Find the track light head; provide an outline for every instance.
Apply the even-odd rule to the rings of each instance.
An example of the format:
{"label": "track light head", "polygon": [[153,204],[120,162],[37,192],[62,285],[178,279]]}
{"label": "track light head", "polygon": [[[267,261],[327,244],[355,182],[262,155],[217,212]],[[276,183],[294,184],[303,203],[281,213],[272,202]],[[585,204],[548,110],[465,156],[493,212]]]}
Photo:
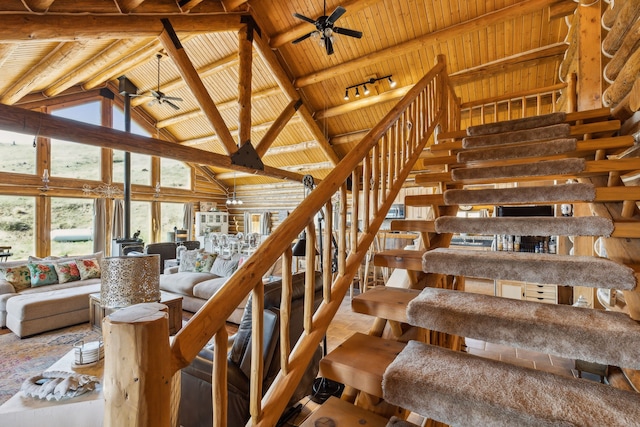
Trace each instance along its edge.
{"label": "track light head", "polygon": [[370,90],[368,89],[366,85],[363,85],[363,91],[364,95],[368,95],[370,94]]}
{"label": "track light head", "polygon": [[393,80],[391,76],[389,76],[388,79],[390,87],[393,88],[395,87],[397,83]]}
{"label": "track light head", "polygon": [[349,100],[349,96],[348,89],[345,90],[344,100],[347,101]]}
{"label": "track light head", "polygon": [[355,97],[359,97],[360,96],[359,89],[360,88],[356,87]]}

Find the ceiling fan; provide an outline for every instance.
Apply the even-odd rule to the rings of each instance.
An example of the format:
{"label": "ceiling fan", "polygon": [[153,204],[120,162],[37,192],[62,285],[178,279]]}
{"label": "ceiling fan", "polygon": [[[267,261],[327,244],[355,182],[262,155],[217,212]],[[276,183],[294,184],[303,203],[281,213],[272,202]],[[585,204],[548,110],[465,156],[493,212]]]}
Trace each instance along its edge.
{"label": "ceiling fan", "polygon": [[153,96],[154,100],[150,101],[148,105],[150,106],[156,104],[166,104],[176,110],[181,108],[172,101],[183,101],[183,99],[178,97],[173,97],[165,95],[164,93],[160,91],[160,62],[162,58],[162,54],[156,54],[157,62],[157,90],[150,89],[151,95],[146,96]]}
{"label": "ceiling fan", "polygon": [[319,37],[319,39],[326,49],[327,54],[330,55],[334,53],[333,42],[334,44],[333,35],[334,33],[356,38],[362,38],[362,32],[345,28],[334,26],[335,22],[346,12],[346,9],[339,5],[328,17],[326,14],[326,0],[324,2],[323,15],[315,20],[294,12],[293,16],[299,19],[312,24],[316,26],[316,30],[302,36],[292,41],[292,43],[296,44],[310,37]]}

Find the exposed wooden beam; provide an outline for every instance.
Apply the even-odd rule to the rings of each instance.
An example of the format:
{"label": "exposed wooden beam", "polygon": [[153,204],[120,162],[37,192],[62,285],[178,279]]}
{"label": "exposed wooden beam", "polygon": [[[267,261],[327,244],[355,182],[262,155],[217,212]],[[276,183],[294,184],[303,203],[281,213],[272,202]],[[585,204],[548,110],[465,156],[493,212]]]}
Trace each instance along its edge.
{"label": "exposed wooden beam", "polygon": [[221,183],[213,172],[206,166],[195,164],[191,165],[196,168],[209,182],[214,184],[226,193],[229,192],[229,187]]}
{"label": "exposed wooden beam", "polygon": [[73,42],[61,43],[55,48],[35,66],[30,68],[29,71],[13,84],[11,88],[6,91],[0,99],[1,103],[12,105],[18,101],[27,94],[39,85],[53,73],[56,73],[66,66],[67,62],[73,59],[73,57],[82,54],[84,49],[88,43],[88,39],[83,41]]}
{"label": "exposed wooden beam", "polygon": [[54,98],[49,98],[41,94],[43,93],[33,93],[24,97],[18,102],[14,104],[26,109],[34,109],[45,106],[73,105],[85,102],[95,101],[102,98],[102,89],[94,89],[87,91],[78,86],[74,86]]}
{"label": "exposed wooden beam", "polygon": [[48,97],[53,97],[58,95],[74,85],[81,83],[98,73],[105,68],[110,68],[129,52],[136,51],[149,43],[149,40],[126,39],[126,40],[115,41],[108,47],[78,67],[59,79],[42,92]]}
{"label": "exposed wooden beam", "polygon": [[[299,96],[290,79],[281,66],[270,47],[261,36],[256,35],[254,42],[256,48],[261,57],[269,67],[282,91],[287,95],[290,101],[301,99]],[[298,111],[303,121],[323,150],[330,161],[335,165],[339,164],[340,159],[328,141],[327,137],[323,132],[315,121],[310,111],[303,102]]]}
{"label": "exposed wooden beam", "polygon": [[[56,14],[46,15],[24,14],[0,14],[2,21],[0,28],[0,39],[6,42],[27,41],[75,41],[83,39],[116,39],[156,37],[164,30],[161,21],[162,16],[152,15],[139,15],[131,14],[127,15],[85,14]],[[219,31],[237,31],[244,25],[241,21],[243,14],[217,14],[168,14],[163,17],[171,17],[173,27],[176,32],[189,34],[208,33]]]}
{"label": "exposed wooden beam", "polygon": [[504,73],[516,67],[530,66],[532,61],[550,60],[554,60],[562,57],[569,44],[565,42],[560,42],[523,52],[507,57],[453,73],[449,77],[453,85],[457,85],[482,78],[489,78],[498,74]]}
{"label": "exposed wooden beam", "polygon": [[127,14],[134,10],[141,4],[146,0],[115,0],[116,4],[121,12],[122,13]]}
{"label": "exposed wooden beam", "polygon": [[575,1],[564,1],[553,4],[549,6],[549,20],[553,20],[558,18],[562,18],[569,15],[574,14],[575,10],[578,5]]}
{"label": "exposed wooden beam", "polygon": [[559,0],[525,0],[498,10],[485,14],[461,23],[444,28],[406,42],[398,44],[328,68],[297,78],[294,84],[296,88],[300,88],[342,75],[359,69],[363,69],[378,63],[389,60],[409,52],[421,50],[467,33],[475,31],[479,28],[485,28],[507,20],[518,18],[534,11],[542,9],[557,2]]}
{"label": "exposed wooden beam", "polygon": [[231,157],[181,145],[155,138],[146,137],[121,131],[54,116],[47,114],[6,105],[0,104],[0,129],[30,135],[38,135],[90,145],[179,160],[184,162],[212,166],[275,178],[301,182],[303,175],[271,167],[265,165],[264,170],[256,170],[245,166],[232,164]]}
{"label": "exposed wooden beam", "polygon": [[212,99],[185,51],[181,43],[168,20],[164,20],[165,31],[161,33],[159,38],[163,46],[178,68],[180,73],[194,95],[197,101],[212,125],[219,137],[225,151],[230,155],[236,152],[238,148],[229,131],[225,122]]}
{"label": "exposed wooden beam", "polygon": [[46,12],[47,10],[55,0],[23,0],[23,4],[31,11],[36,12]]}
{"label": "exposed wooden beam", "polygon": [[269,148],[297,110],[301,104],[301,100],[294,100],[289,103],[270,127],[267,132],[256,146],[256,153],[262,158]]}
{"label": "exposed wooden beam", "polygon": [[248,0],[221,0],[221,2],[225,10],[225,11],[229,12],[234,11],[240,7],[248,3]]}
{"label": "exposed wooden beam", "polygon": [[248,23],[246,26],[238,31],[238,43],[239,47],[238,54],[239,75],[238,82],[238,97],[237,104],[239,111],[238,124],[239,128],[238,137],[238,145],[241,146],[247,143],[251,143],[251,121],[252,99],[252,65],[253,61],[252,50],[254,27],[253,23]]}

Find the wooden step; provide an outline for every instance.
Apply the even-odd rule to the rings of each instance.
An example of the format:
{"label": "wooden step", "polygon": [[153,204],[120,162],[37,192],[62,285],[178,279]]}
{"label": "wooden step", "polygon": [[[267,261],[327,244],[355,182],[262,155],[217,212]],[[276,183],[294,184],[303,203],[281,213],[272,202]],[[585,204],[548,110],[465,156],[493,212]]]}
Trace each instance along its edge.
{"label": "wooden step", "polygon": [[566,425],[585,426],[623,426],[636,425],[640,417],[640,407],[637,393],[619,390],[604,384],[558,375],[429,345],[411,341],[384,373],[384,399],[389,403],[403,407],[426,417],[452,425],[513,426]]}
{"label": "wooden step", "polygon": [[[566,358],[636,369],[640,369],[640,324],[624,313],[569,306],[558,304],[542,304],[532,301],[523,301],[444,289],[425,288],[419,295],[409,301],[407,308],[407,323],[427,329],[515,347]],[[385,297],[378,290],[375,300],[381,300]],[[398,298],[398,292],[390,291],[390,298]]]}
{"label": "wooden step", "polygon": [[408,323],[407,313],[406,309],[409,302],[415,298],[420,294],[419,290],[379,286],[371,289],[354,297],[351,302],[351,306],[353,311],[358,313],[365,314],[389,320],[392,320],[404,323]]}
{"label": "wooden step", "polygon": [[467,149],[474,148],[495,147],[535,141],[541,142],[549,139],[566,138],[570,136],[571,127],[567,124],[558,124],[543,127],[492,134],[465,137],[462,141],[462,148]]}
{"label": "wooden step", "polygon": [[536,160],[545,159],[553,157],[576,157],[567,155],[567,153],[575,152],[577,147],[577,140],[574,138],[563,138],[546,141],[513,145],[501,146],[469,150],[465,150],[458,152],[457,157],[459,163],[472,163],[497,162],[508,159],[521,158],[536,158]]}
{"label": "wooden step", "polygon": [[382,379],[384,371],[387,367],[405,347],[405,343],[385,339],[360,333],[355,333],[321,360],[319,367],[319,375],[365,392],[378,397],[382,397]]}
{"label": "wooden step", "polygon": [[476,277],[500,280],[514,280],[534,283],[592,287],[625,290],[635,290],[637,278],[633,269],[605,258],[582,256],[493,251],[487,252],[457,249],[439,248],[424,253],[422,260],[423,272],[438,273],[456,276]]}
{"label": "wooden step", "polygon": [[443,194],[422,194],[420,195],[409,195],[405,196],[405,205],[415,207],[423,207],[444,205],[444,199]]}
{"label": "wooden step", "polygon": [[529,117],[478,125],[467,127],[467,135],[472,136],[497,134],[511,131],[528,130],[564,123],[566,120],[566,113],[561,112],[539,115]]}
{"label": "wooden step", "polygon": [[317,409],[307,417],[300,427],[314,427],[323,426],[344,427],[364,426],[371,427],[386,427],[388,420],[383,417],[356,406],[344,400],[332,396]]}
{"label": "wooden step", "polygon": [[415,184],[425,187],[429,187],[443,183],[448,183],[452,182],[451,173],[449,172],[439,172],[435,173],[427,173],[417,174],[415,177]]}
{"label": "wooden step", "polygon": [[375,253],[373,261],[375,266],[380,267],[398,268],[413,271],[422,271],[422,256],[425,251],[407,250],[398,249],[396,250],[388,250]]}
{"label": "wooden step", "polygon": [[393,231],[404,231],[427,232],[435,232],[435,225],[434,221],[426,220],[392,220],[390,223],[390,229]]}
{"label": "wooden step", "polygon": [[558,235],[573,236],[599,236],[610,237],[615,227],[610,219],[597,217],[502,217],[466,218],[447,216],[436,218],[435,226],[437,233],[464,233],[486,235],[504,235],[502,234],[521,236],[554,236]]}

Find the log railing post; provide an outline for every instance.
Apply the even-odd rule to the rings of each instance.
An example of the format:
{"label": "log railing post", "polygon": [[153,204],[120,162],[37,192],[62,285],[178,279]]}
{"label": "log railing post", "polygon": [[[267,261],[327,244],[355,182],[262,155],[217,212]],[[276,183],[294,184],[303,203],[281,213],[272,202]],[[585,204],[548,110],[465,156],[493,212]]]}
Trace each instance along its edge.
{"label": "log railing post", "polygon": [[135,305],[121,309],[106,317],[103,322],[103,334],[105,354],[104,363],[104,396],[105,402],[104,427],[144,427],[149,426],[170,427],[172,418],[176,419],[177,408],[171,408],[172,387],[176,386],[179,397],[179,370],[175,375],[177,383],[173,385],[172,370],[170,363],[169,328],[167,306],[157,303]]}

